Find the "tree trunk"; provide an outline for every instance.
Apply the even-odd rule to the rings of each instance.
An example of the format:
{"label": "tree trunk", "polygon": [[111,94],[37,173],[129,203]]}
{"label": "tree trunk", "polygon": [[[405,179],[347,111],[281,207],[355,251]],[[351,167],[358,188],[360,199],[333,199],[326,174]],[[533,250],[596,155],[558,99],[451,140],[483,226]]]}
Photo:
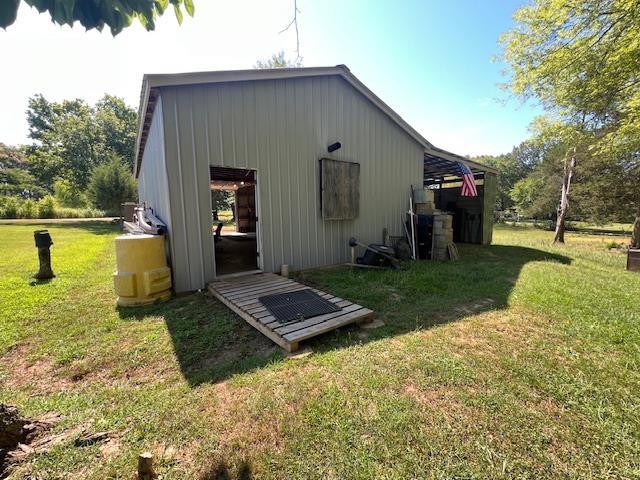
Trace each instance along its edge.
{"label": "tree trunk", "polygon": [[564,233],[565,235],[565,223],[569,205],[569,198],[572,178],[576,162],[576,148],[574,147],[573,152],[570,158],[565,158],[562,189],[560,203],[558,207],[556,225],[554,239],[553,243],[565,243]]}
{"label": "tree trunk", "polygon": [[45,280],[54,278],[56,276],[52,270],[51,263],[50,246],[44,247],[38,247],[39,271],[33,277],[39,280]]}
{"label": "tree trunk", "polygon": [[630,247],[633,248],[640,249],[640,205],[638,207],[632,233],[631,243]]}

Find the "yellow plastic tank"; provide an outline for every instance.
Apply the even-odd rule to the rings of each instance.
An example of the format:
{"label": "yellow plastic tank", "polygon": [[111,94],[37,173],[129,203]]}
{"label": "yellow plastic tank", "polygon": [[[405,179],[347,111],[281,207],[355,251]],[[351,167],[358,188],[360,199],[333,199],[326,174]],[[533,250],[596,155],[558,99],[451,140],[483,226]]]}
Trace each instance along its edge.
{"label": "yellow plastic tank", "polygon": [[117,271],[113,274],[115,291],[118,296],[117,303],[121,306],[129,306],[144,305],[166,300],[171,297],[171,271],[166,261],[164,237],[160,235],[120,235],[115,239]]}

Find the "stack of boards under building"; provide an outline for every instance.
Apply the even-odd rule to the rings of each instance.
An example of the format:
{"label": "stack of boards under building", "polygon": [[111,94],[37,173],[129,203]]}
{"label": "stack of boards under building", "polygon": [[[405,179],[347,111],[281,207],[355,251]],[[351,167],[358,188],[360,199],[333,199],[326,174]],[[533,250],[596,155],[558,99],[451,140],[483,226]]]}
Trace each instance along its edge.
{"label": "stack of boards under building", "polygon": [[453,259],[451,253],[456,251],[453,246],[453,216],[435,208],[434,191],[429,189],[421,188],[416,188],[413,190],[414,226],[416,241],[416,257],[419,259],[425,259],[442,260]]}

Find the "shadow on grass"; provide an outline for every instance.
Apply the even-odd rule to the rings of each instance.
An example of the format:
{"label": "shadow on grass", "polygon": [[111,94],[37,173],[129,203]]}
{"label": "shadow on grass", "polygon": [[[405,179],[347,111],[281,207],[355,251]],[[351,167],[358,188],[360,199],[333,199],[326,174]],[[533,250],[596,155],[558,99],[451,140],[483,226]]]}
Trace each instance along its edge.
{"label": "shadow on grass", "polygon": [[262,367],[271,361],[279,359],[285,356],[278,347],[221,304],[203,292],[174,298],[163,303],[140,307],[117,307],[119,317],[124,320],[139,321],[160,317],[164,320],[172,340],[175,352],[182,374],[189,383],[194,386],[204,383],[217,382],[236,374]]}
{"label": "shadow on grass", "polygon": [[[568,257],[529,248],[513,246],[491,246],[459,245],[461,258],[458,262],[413,262],[405,271],[383,270],[352,270],[345,267],[331,268],[297,273],[296,280],[373,309],[385,325],[364,334],[358,326],[349,326],[306,341],[303,346],[309,346],[317,353],[401,334],[418,329],[426,329],[484,311],[506,308],[510,294],[523,267],[530,262],[555,262],[566,265],[571,262]],[[166,303],[143,307],[119,309],[120,318],[141,321],[150,317],[163,317],[166,323],[182,373],[191,385],[220,381],[233,375],[259,368],[284,357],[284,352],[217,301],[201,293],[176,298]]]}
{"label": "shadow on grass", "polygon": [[207,469],[205,473],[200,476],[200,480],[250,480],[254,478],[253,475],[251,465],[247,460],[242,460],[236,468],[229,468],[224,461],[214,461]]}
{"label": "shadow on grass", "polygon": [[32,278],[29,283],[30,287],[35,287],[43,285],[46,285],[52,282],[53,278],[44,279],[40,279]]}
{"label": "shadow on grass", "polygon": [[[385,326],[368,332],[366,341],[402,334],[415,329],[424,329],[454,321],[466,316],[490,310],[498,310],[508,307],[508,300],[523,267],[528,263],[548,261],[568,265],[572,261],[568,257],[531,248],[514,246],[484,246],[459,244],[461,259],[456,262],[436,262],[424,261],[411,263],[407,271],[327,270],[300,274],[298,280],[321,288],[328,288],[334,294],[366,306],[376,311],[376,317],[384,322]],[[362,339],[345,340],[344,335],[326,335],[332,339],[318,339],[307,342],[316,350],[326,348],[336,348]]]}

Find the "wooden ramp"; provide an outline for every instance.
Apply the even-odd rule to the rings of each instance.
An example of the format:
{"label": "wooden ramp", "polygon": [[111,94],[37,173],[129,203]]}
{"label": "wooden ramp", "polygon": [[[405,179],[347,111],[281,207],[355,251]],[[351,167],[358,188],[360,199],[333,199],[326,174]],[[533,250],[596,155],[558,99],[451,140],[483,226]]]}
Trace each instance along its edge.
{"label": "wooden ramp", "polygon": [[[298,342],[352,323],[370,319],[374,312],[371,310],[321,291],[280,276],[270,273],[257,274],[224,279],[209,284],[210,293],[262,333],[289,352],[298,350]],[[341,307],[340,311],[325,314],[299,321],[284,323],[279,323],[257,299],[262,296],[295,291],[304,289],[310,289],[327,300]]]}

